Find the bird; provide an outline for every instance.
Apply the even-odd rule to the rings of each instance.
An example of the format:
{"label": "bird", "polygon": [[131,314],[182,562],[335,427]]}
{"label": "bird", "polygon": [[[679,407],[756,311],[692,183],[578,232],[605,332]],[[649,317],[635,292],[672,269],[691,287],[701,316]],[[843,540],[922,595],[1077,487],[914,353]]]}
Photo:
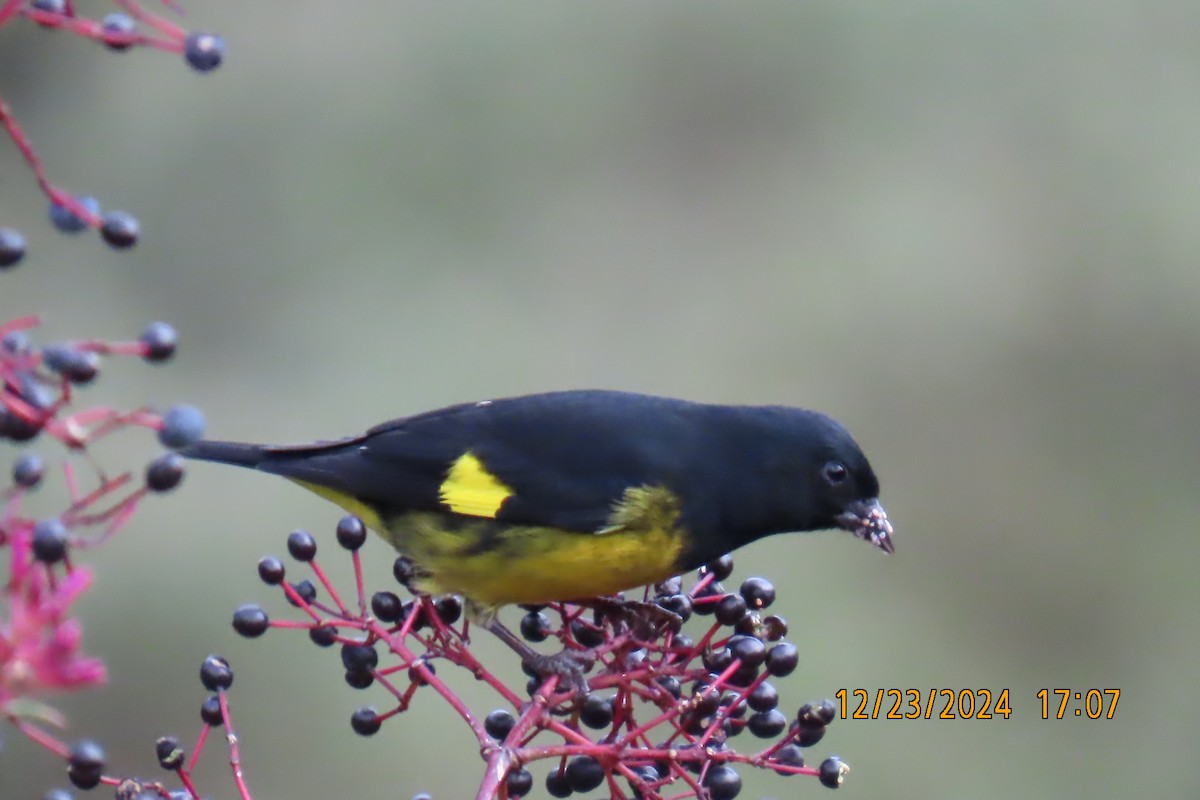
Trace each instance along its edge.
{"label": "bird", "polygon": [[[502,606],[588,599],[655,583],[700,566],[745,545],[774,534],[841,528],[887,553],[894,553],[893,527],[879,499],[879,481],[858,444],[841,424],[821,412],[779,405],[722,405],[608,390],[566,390],[470,402],[384,422],[357,436],[299,445],[271,445],[202,440],[180,451],[187,458],[240,466],[284,477],[354,514],[414,563],[416,589],[432,594],[459,593],[473,618],[498,632],[497,612]],[[511,633],[504,640],[532,659],[528,647],[515,647]]]}

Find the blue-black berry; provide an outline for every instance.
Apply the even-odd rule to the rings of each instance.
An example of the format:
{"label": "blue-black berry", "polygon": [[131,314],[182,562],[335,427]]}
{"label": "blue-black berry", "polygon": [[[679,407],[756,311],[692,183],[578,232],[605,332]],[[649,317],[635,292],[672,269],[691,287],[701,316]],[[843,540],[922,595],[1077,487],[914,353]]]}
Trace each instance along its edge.
{"label": "blue-black berry", "polygon": [[223,725],[224,718],[221,712],[220,701],[216,693],[207,697],[202,704],[200,714],[202,719],[208,726],[218,727]]}
{"label": "blue-black berry", "polygon": [[395,623],[402,619],[404,614],[403,604],[400,598],[394,593],[386,591],[380,591],[373,594],[371,600],[371,607],[373,615],[382,622],[389,623]]}
{"label": "blue-black berry", "polygon": [[122,13],[112,13],[105,16],[101,22],[102,31],[105,35],[104,43],[106,47],[115,51],[122,51],[132,47],[132,42],[128,37],[136,32],[136,23],[131,17]]}
{"label": "blue-black berry", "polygon": [[354,731],[361,736],[370,736],[378,732],[381,726],[382,721],[374,708],[370,707],[366,707],[356,710],[353,714],[351,720],[351,724]]}
{"label": "blue-black berry", "polygon": [[[66,206],[51,201],[49,208],[49,216],[52,223],[60,232],[71,233],[77,233],[87,229],[87,223],[84,218],[76,214]],[[76,202],[92,215],[100,215],[100,203],[96,198],[88,196],[75,198]]]}
{"label": "blue-black berry", "polygon": [[779,700],[779,696],[777,691],[771,683],[764,681],[754,688],[747,699],[748,706],[755,711],[767,711],[777,707]]}
{"label": "blue-black berry", "polygon": [[550,632],[550,622],[546,615],[539,611],[531,611],[522,617],[519,626],[520,634],[527,640],[531,642],[540,642],[545,640]]}
{"label": "blue-black berry", "polygon": [[488,714],[484,721],[484,725],[485,729],[490,736],[498,741],[502,741],[506,739],[515,724],[516,720],[512,713],[505,709],[495,709]]}
{"label": "blue-black berry", "polygon": [[577,792],[588,792],[598,787],[604,781],[605,773],[604,768],[596,758],[588,755],[581,755],[569,760],[566,770],[566,776],[572,789]]}
{"label": "blue-black berry", "polygon": [[730,766],[726,764],[717,764],[710,767],[705,776],[703,784],[708,790],[710,800],[734,800],[742,789],[742,781],[738,773]]}
{"label": "blue-black berry", "polygon": [[173,736],[162,736],[155,742],[155,753],[161,768],[170,771],[178,770],[183,765],[187,752],[181,747],[177,738]]}
{"label": "blue-black berry", "polygon": [[729,577],[733,570],[733,558],[731,554],[725,554],[719,558],[709,562],[700,568],[701,577],[708,574],[713,574],[716,582],[722,581]]}
{"label": "blue-black berry", "polygon": [[24,236],[19,231],[9,228],[0,228],[0,269],[8,268],[16,265],[22,260],[26,252],[27,243]]}
{"label": "blue-black berry", "polygon": [[198,409],[189,405],[177,405],[170,408],[162,415],[162,426],[158,433],[158,439],[165,446],[172,449],[179,449],[189,446],[203,437],[205,426],[204,414]]}
{"label": "blue-black berry", "polygon": [[90,740],[83,740],[72,747],[68,757],[68,777],[72,784],[81,789],[87,790],[93,788],[99,784],[102,778],[105,760],[105,753],[97,742]]}
{"label": "blue-black berry", "polygon": [[834,789],[838,788],[844,780],[845,776],[849,771],[849,767],[836,756],[831,756],[822,762],[819,768],[819,779],[823,786]]}
{"label": "blue-black berry", "polygon": [[239,635],[248,638],[255,638],[265,633],[269,626],[269,618],[265,611],[260,606],[253,604],[247,604],[238,608],[233,615],[232,626]]}
{"label": "blue-black berry", "polygon": [[21,455],[13,465],[12,476],[15,484],[24,488],[29,489],[36,487],[41,481],[45,472],[45,463],[41,457],[33,453],[26,453]]}
{"label": "blue-black berry", "polygon": [[207,690],[214,692],[226,690],[230,687],[233,681],[233,673],[228,661],[221,656],[213,654],[206,657],[202,664],[200,671],[200,680]]}
{"label": "blue-black berry", "polygon": [[336,528],[336,538],[340,545],[345,549],[353,551],[362,547],[366,540],[367,531],[366,527],[360,518],[354,515],[345,515],[339,521]]}
{"label": "blue-black berry", "polygon": [[573,794],[574,790],[571,785],[570,781],[565,772],[554,769],[547,776],[545,784],[547,793],[556,798],[566,798]]}
{"label": "blue-black berry", "polygon": [[[310,604],[316,600],[317,592],[315,585],[307,578],[296,583],[292,584],[292,588],[299,597],[299,600],[305,603]],[[293,600],[289,595],[288,602],[295,606],[301,604]]]}
{"label": "blue-black berry", "polygon": [[174,355],[177,345],[177,331],[167,322],[157,321],[149,324],[139,337],[139,342],[144,346],[143,359],[151,363],[158,363],[168,360]]}
{"label": "blue-black berry", "polygon": [[285,574],[285,568],[282,562],[278,558],[267,556],[259,560],[257,567],[260,579],[265,583],[269,585],[277,585],[283,582]]}
{"label": "blue-black berry", "polygon": [[337,628],[332,625],[315,625],[309,629],[309,640],[319,647],[323,648],[330,647],[337,642]]}
{"label": "blue-black berry", "polygon": [[317,545],[315,539],[309,532],[302,530],[297,530],[288,535],[287,546],[290,555],[299,562],[308,562],[315,558],[317,551]]}
{"label": "blue-black berry", "polygon": [[373,646],[365,644],[348,644],[343,645],[341,652],[342,665],[348,670],[358,672],[366,672],[375,668],[378,664],[378,653]]}
{"label": "blue-black berry", "polygon": [[787,642],[782,642],[771,647],[767,652],[765,663],[767,671],[772,675],[778,677],[783,677],[794,671],[798,664],[798,651],[794,644]]}
{"label": "blue-black berry", "polygon": [[32,551],[35,558],[43,563],[52,564],[62,560],[66,555],[68,544],[68,535],[66,527],[60,520],[54,518],[39,521],[34,526],[32,534]]}
{"label": "blue-black berry", "polygon": [[516,798],[523,797],[531,791],[533,784],[533,778],[532,774],[523,768],[518,768],[510,771],[506,779],[506,787],[509,798]]}
{"label": "blue-black berry", "polygon": [[750,609],[757,610],[765,609],[775,601],[776,591],[772,583],[764,577],[752,577],[745,580],[742,584],[739,591]]}
{"label": "blue-black berry", "polygon": [[174,452],[164,454],[156,458],[148,464],[145,473],[146,484],[149,489],[156,492],[166,492],[176,487],[181,481],[184,475],[184,462],[181,456]]}
{"label": "blue-black berry", "polygon": [[225,42],[220,36],[208,33],[197,32],[187,36],[184,45],[184,56],[189,65],[199,72],[208,72],[220,65],[225,53]]}
{"label": "blue-black berry", "polygon": [[612,723],[614,716],[614,705],[612,697],[606,698],[593,694],[588,694],[580,710],[580,720],[588,727],[598,730],[609,727]]}
{"label": "blue-black berry", "polygon": [[[795,744],[788,744],[776,751],[772,759],[773,761],[780,765],[792,767],[803,767],[805,763],[803,757],[801,748]],[[785,770],[776,770],[777,773],[785,775],[794,773]]]}
{"label": "blue-black berry", "polygon": [[751,733],[760,738],[774,738],[783,732],[788,724],[787,717],[777,709],[771,709],[767,711],[758,712],[750,716],[747,721],[747,727]]}

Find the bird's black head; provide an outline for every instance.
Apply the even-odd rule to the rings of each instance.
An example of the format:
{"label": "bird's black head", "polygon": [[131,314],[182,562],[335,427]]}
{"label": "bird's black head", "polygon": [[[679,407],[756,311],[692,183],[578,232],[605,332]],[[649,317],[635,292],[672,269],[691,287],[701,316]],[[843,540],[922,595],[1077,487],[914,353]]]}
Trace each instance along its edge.
{"label": "bird's black head", "polygon": [[781,532],[842,528],[888,553],[893,553],[892,526],[879,500],[879,483],[863,451],[842,425],[825,415],[805,410],[781,407],[748,408],[757,436],[761,471],[757,477],[765,490],[756,498],[761,514],[755,521],[760,536]]}

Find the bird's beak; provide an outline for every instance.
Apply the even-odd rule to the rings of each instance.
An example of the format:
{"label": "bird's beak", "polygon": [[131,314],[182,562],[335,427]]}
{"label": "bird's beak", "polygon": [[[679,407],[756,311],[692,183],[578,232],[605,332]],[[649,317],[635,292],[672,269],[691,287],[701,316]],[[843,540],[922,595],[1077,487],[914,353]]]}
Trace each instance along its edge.
{"label": "bird's beak", "polygon": [[849,531],[856,537],[869,542],[890,555],[895,552],[892,538],[893,528],[883,507],[877,499],[853,501],[837,519],[839,527]]}

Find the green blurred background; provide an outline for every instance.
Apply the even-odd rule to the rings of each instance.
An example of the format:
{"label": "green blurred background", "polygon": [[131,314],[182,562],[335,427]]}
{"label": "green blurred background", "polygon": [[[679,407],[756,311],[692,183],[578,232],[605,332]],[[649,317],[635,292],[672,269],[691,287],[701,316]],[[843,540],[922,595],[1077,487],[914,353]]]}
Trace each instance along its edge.
{"label": "green blurred background", "polygon": [[[1194,796],[1200,787],[1197,607],[1200,296],[1200,5],[1126,2],[995,3],[189,3],[186,24],[222,32],[231,52],[219,71],[199,77],[173,56],[141,50],[122,55],[21,22],[0,30],[0,87],[60,183],[140,216],[145,238],[129,255],[52,232],[33,181],[8,143],[0,145],[0,224],[21,227],[32,242],[27,262],[0,277],[0,318],[43,311],[44,337],[133,337],[153,318],[175,323],[183,345],[168,369],[117,361],[87,397],[91,403],[192,402],[205,409],[213,436],[288,442],[354,433],[379,420],[463,400],[556,388],[611,387],[716,401],[786,403],[826,409],[849,425],[875,463],[897,531],[898,555],[889,559],[839,533],[773,538],[739,553],[737,575],[771,575],[803,664],[781,687],[788,708],[848,688],[1010,688],[1014,713],[1008,721],[837,721],[811,756],[838,753],[854,767],[841,796],[907,798]],[[232,701],[255,797],[471,797],[481,768],[466,730],[430,695],[369,741],[350,733],[352,709],[387,698],[346,688],[335,654],[315,651],[300,634],[245,642],[228,628],[231,609],[247,600],[282,605],[255,577],[254,562],[301,525],[329,540],[338,511],[276,479],[197,465],[177,495],[149,502],[130,528],[94,557],[100,579],[83,611],[89,648],[107,659],[113,677],[107,689],[57,701],[73,720],[67,737],[100,736],[120,771],[153,776],[155,735],[195,736],[203,690],[193,676],[207,652],[224,653],[238,670]],[[8,732],[0,758],[0,798],[33,798],[63,780],[58,763]],[[1121,688],[1114,720],[1040,720],[1037,689]],[[747,774],[745,797],[821,794],[817,782]],[[214,796],[233,796],[219,745],[201,784]],[[139,465],[155,446],[132,433],[107,463]],[[391,552],[373,541],[375,586],[387,583]],[[494,701],[464,682],[460,687],[482,714]],[[492,640],[479,650],[508,660]]]}

